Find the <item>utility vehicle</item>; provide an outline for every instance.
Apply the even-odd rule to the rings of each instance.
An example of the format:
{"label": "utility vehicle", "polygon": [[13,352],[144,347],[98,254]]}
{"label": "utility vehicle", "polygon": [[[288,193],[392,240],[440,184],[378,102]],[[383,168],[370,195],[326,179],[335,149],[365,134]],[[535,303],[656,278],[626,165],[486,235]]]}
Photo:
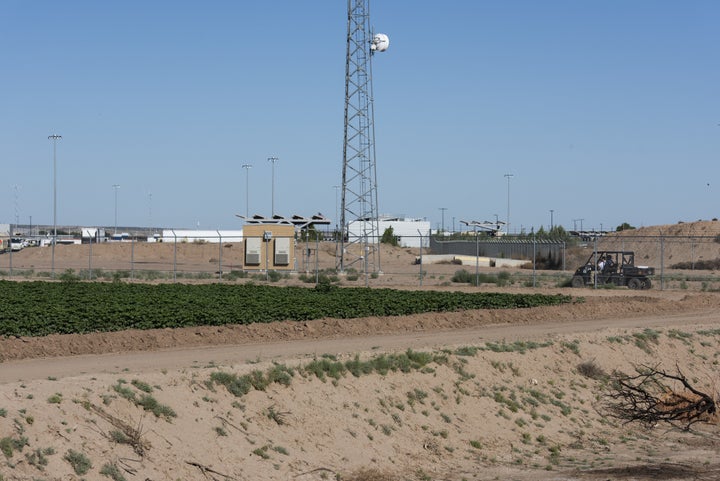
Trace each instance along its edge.
{"label": "utility vehicle", "polygon": [[630,289],[650,289],[652,285],[651,278],[655,273],[654,267],[642,266],[635,265],[635,254],[631,251],[598,251],[592,253],[585,264],[577,269],[571,281],[572,287],[577,288],[588,286],[601,286],[605,285],[626,286]]}

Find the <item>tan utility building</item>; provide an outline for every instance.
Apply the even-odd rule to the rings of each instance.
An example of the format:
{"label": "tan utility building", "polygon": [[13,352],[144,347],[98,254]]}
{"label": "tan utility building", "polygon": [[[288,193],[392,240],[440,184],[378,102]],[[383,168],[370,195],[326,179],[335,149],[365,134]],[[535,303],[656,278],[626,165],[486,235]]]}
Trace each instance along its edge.
{"label": "tan utility building", "polygon": [[293,225],[281,224],[248,224],[243,227],[244,249],[244,269],[250,271],[264,271],[268,270],[287,271],[295,270],[295,229]]}

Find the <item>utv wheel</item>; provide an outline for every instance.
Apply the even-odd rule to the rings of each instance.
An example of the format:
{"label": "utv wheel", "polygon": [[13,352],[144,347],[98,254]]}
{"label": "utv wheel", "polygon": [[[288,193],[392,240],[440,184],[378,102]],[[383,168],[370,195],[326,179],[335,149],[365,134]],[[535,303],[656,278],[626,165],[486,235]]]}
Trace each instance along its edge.
{"label": "utv wheel", "polygon": [[583,277],[579,276],[574,276],[571,282],[571,286],[574,288],[579,288],[584,287],[585,283]]}
{"label": "utv wheel", "polygon": [[642,289],[646,290],[651,288],[652,286],[651,280],[649,278],[645,278],[643,284]]}
{"label": "utv wheel", "polygon": [[631,289],[635,290],[643,288],[643,283],[640,279],[636,278],[633,278],[628,281],[628,288]]}

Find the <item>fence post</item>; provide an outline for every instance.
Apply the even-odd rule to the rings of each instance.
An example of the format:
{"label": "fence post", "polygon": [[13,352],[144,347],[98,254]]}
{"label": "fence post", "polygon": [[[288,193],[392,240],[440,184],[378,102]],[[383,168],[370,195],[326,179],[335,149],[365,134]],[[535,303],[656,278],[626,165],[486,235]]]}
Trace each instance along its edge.
{"label": "fence post", "polygon": [[[89,235],[89,249],[88,270],[88,280],[92,281],[92,237],[94,236]],[[82,238],[82,232],[81,234],[81,240]],[[90,233],[88,230],[88,234]]]}
{"label": "fence post", "polygon": [[423,236],[420,230],[418,228],[418,233],[420,236],[420,249],[419,270],[419,283],[420,287],[422,287],[423,275],[423,264],[422,260],[423,254]]}
{"label": "fence post", "polygon": [[597,290],[597,269],[598,265],[597,250],[597,236],[595,236],[594,239],[594,256],[593,274],[594,272],[593,279],[594,277],[593,284],[593,288]]}
{"label": "fence post", "polygon": [[176,282],[177,276],[177,259],[176,261],[177,255],[177,236],[174,230],[175,229],[171,229],[174,239],[174,249],[173,270],[173,281]]}
{"label": "fence post", "polygon": [[474,226],[475,236],[475,255],[476,259],[475,268],[475,275],[476,279],[475,287],[479,287],[479,239],[477,230],[477,226]]}
{"label": "fence post", "polygon": [[9,256],[9,275],[12,280],[13,274],[13,265],[12,261],[13,257],[12,243],[13,233],[12,225],[10,225],[9,231],[10,237],[8,238]]}
{"label": "fence post", "polygon": [[316,232],[316,240],[315,261],[315,266],[316,280],[316,284],[320,283],[319,282],[319,237],[317,231]]}
{"label": "fence post", "polygon": [[533,243],[533,288],[537,287],[536,286],[536,237],[534,229],[534,226],[532,227]]}
{"label": "fence post", "polygon": [[695,244],[694,239],[695,238],[691,237],[691,270],[694,271],[695,258],[694,253]]}
{"label": "fence post", "polygon": [[216,230],[219,240],[219,261],[218,259],[219,268],[218,266],[219,272],[219,281],[222,282],[222,236],[219,230]]}
{"label": "fence post", "polygon": [[660,235],[661,251],[661,258],[660,260],[661,264],[660,268],[661,272],[661,281],[660,286],[661,290],[664,290],[664,237],[662,233],[662,231]]}
{"label": "fence post", "polygon": [[131,281],[134,281],[134,250],[136,237],[134,236],[132,237],[131,238],[131,256],[130,265],[131,263],[130,277]]}

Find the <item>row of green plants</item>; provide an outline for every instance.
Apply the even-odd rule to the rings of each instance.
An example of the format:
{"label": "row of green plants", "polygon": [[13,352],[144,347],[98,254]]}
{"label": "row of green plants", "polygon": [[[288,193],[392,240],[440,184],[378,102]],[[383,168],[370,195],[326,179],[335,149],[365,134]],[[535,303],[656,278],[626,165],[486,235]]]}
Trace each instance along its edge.
{"label": "row of green plants", "polygon": [[[209,272],[164,271],[140,269],[130,270],[118,270],[110,271],[97,268],[91,270],[83,269],[76,271],[72,269],[67,269],[56,275],[58,280],[67,282],[95,280],[106,281],[118,281],[131,279],[145,281],[182,279],[191,280],[199,280],[218,279],[218,274]],[[273,283],[285,278],[289,278],[289,274],[271,270],[267,275],[263,273],[252,273],[236,270],[222,273],[222,279],[226,280],[249,279],[261,281],[269,280]],[[49,271],[36,271],[32,269],[13,269],[12,271],[0,270],[0,277],[16,277],[29,279],[34,277],[39,278],[51,278],[54,274]]]}
{"label": "row of green plants", "polygon": [[392,316],[475,309],[495,309],[524,308],[572,303],[572,296],[532,294],[474,293],[358,288],[341,288],[328,284],[319,284],[316,288],[271,286],[250,283],[241,285],[213,284],[200,285],[56,282],[22,282],[0,281],[0,336],[39,336],[57,333],[81,333],[210,325],[243,324],[289,320],[301,321],[324,318],[352,318],[374,316]]}

